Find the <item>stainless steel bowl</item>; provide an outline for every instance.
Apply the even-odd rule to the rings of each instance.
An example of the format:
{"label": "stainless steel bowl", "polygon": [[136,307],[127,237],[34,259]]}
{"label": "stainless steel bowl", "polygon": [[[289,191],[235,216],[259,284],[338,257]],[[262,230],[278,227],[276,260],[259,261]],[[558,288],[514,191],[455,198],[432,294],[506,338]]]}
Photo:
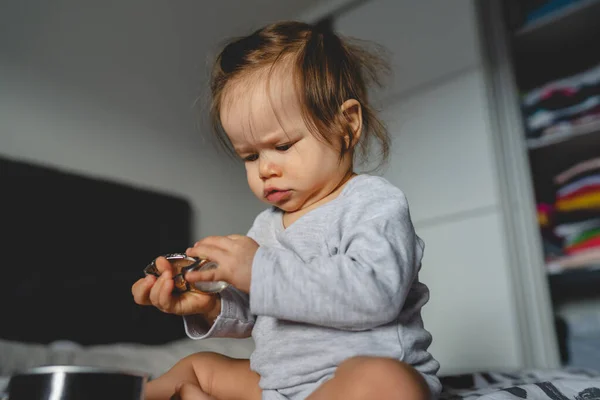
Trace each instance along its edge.
{"label": "stainless steel bowl", "polygon": [[115,369],[75,366],[44,366],[23,371],[12,375],[4,398],[11,400],[137,400],[143,400],[145,384],[149,378],[146,374]]}

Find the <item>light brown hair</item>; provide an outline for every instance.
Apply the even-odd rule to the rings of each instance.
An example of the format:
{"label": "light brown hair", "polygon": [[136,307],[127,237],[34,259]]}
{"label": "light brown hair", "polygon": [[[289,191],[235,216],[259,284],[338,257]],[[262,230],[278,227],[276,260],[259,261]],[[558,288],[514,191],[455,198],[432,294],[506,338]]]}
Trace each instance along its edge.
{"label": "light brown hair", "polygon": [[[225,91],[232,82],[260,69],[273,67],[284,60],[291,61],[295,77],[296,92],[299,97],[303,118],[312,134],[330,144],[335,140],[341,140],[341,157],[357,148],[360,161],[366,161],[369,154],[369,143],[373,138],[379,143],[381,162],[387,161],[390,146],[388,133],[369,102],[367,89],[370,84],[381,85],[381,74],[389,71],[388,65],[380,55],[339,36],[332,31],[321,26],[286,20],[266,26],[245,37],[238,38],[228,43],[216,58],[211,74],[211,104],[210,113],[213,129],[219,142],[231,155],[235,153],[221,123],[220,114]],[[347,116],[341,111],[341,105],[348,99],[355,99],[361,104],[362,120],[362,131],[357,144]],[[351,146],[346,146],[345,135],[349,135]]]}

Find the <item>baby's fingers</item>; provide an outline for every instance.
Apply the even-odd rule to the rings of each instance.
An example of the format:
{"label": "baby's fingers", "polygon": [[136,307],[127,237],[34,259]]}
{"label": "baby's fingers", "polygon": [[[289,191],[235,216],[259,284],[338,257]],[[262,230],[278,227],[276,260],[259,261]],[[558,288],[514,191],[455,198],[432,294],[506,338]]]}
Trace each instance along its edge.
{"label": "baby's fingers", "polygon": [[174,296],[173,292],[174,288],[174,282],[172,278],[172,274],[169,272],[165,272],[165,279],[160,289],[158,301],[159,307],[162,310],[169,313],[174,313],[175,304],[177,300]]}
{"label": "baby's fingers", "polygon": [[173,273],[173,268],[169,261],[166,258],[161,256],[162,257],[158,257],[155,261],[155,264],[157,268],[161,274],[166,271],[171,271],[169,272]]}
{"label": "baby's fingers", "polygon": [[185,278],[187,282],[193,283],[207,281],[226,281],[226,278],[223,273],[223,270],[219,270],[219,268],[210,269],[201,271],[190,271],[185,274]]}
{"label": "baby's fingers", "polygon": [[162,273],[152,288],[150,294],[149,298],[151,303],[156,307],[165,312],[169,312],[170,301],[166,298],[172,296],[173,285],[172,276],[171,272],[167,270]]}
{"label": "baby's fingers", "polygon": [[131,289],[134,300],[136,304],[143,305],[151,305],[150,297],[150,293],[153,286],[156,280],[156,278],[152,276],[147,276],[147,277],[140,279],[133,284]]}

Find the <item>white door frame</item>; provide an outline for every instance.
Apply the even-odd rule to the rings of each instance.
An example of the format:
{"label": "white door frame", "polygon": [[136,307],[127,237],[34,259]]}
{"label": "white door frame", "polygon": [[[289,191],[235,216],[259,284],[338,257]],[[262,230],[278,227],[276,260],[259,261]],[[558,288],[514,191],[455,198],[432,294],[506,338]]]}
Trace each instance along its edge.
{"label": "white door frame", "polygon": [[502,0],[473,0],[476,8],[480,29],[480,38],[486,85],[493,142],[499,178],[499,193],[506,235],[510,270],[515,298],[516,312],[520,334],[523,363],[525,368],[556,368],[560,366],[560,360],[553,312],[538,223],[536,217],[535,200],[520,107],[520,102],[513,73],[512,62],[507,40],[509,34],[502,19]]}

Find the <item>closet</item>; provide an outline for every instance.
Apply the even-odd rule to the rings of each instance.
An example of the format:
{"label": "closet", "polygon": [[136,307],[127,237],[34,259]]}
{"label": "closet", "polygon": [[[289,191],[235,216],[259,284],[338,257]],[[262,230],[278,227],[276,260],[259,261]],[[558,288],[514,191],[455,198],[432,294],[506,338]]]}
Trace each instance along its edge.
{"label": "closet", "polygon": [[503,9],[507,48],[510,57],[522,132],[529,165],[529,178],[534,198],[541,249],[553,309],[556,320],[556,332],[564,365],[600,369],[600,0],[504,0]]}

